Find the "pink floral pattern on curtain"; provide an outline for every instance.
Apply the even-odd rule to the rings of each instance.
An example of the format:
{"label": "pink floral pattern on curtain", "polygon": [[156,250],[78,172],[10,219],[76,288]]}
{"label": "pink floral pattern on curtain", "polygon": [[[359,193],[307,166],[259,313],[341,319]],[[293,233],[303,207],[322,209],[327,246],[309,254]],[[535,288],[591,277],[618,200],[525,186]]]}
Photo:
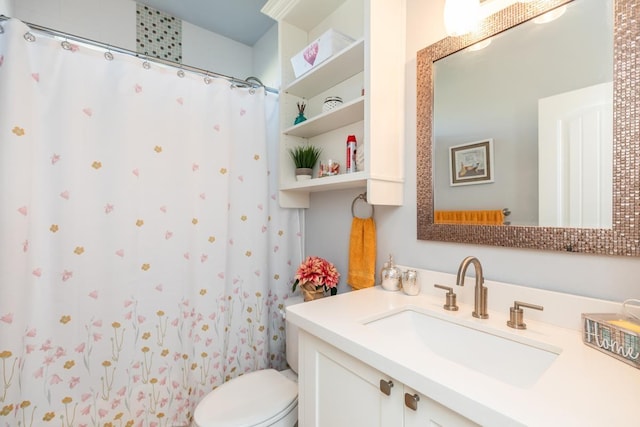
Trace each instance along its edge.
{"label": "pink floral pattern on curtain", "polygon": [[179,78],[177,70],[118,54],[109,62],[99,50],[71,43],[63,50],[60,41],[37,33],[34,42],[22,37],[30,29],[17,20],[3,22],[4,33],[0,35],[0,300],[0,425],[45,426],[187,426],[194,408],[203,395],[230,378],[264,367],[285,368],[283,321],[280,313],[300,256],[299,212],[277,208],[266,135],[277,118],[275,96],[232,87],[227,81],[186,73]]}

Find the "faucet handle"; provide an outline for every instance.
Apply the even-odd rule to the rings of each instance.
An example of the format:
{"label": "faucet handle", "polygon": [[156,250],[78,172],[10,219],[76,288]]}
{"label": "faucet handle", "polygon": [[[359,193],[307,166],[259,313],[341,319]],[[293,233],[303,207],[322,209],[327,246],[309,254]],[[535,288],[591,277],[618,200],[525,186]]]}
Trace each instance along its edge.
{"label": "faucet handle", "polygon": [[523,320],[523,309],[520,307],[524,307],[543,311],[543,306],[536,305],[518,301],[514,301],[514,306],[510,308],[510,320],[506,322],[509,327],[517,329],[526,329],[526,325]]}
{"label": "faucet handle", "polygon": [[443,304],[443,308],[450,311],[457,311],[459,307],[457,306],[456,301],[456,295],[453,291],[453,288],[437,284],[434,284],[434,287],[448,291],[447,292],[445,296],[446,296],[446,302],[444,306]]}

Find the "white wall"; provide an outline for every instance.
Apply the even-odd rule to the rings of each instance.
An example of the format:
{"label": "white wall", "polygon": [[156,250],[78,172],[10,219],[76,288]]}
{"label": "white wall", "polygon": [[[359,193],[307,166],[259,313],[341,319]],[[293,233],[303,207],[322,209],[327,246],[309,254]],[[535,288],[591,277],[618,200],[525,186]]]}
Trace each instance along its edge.
{"label": "white wall", "polygon": [[100,0],[86,0],[82,1],[66,0],[14,0],[14,17],[24,21],[119,47],[136,51],[136,3],[130,0],[111,0],[107,2]]}
{"label": "white wall", "polygon": [[[405,135],[405,204],[401,207],[376,206],[375,215],[377,230],[377,270],[381,268],[389,253],[393,253],[396,261],[400,264],[446,272],[455,274],[462,259],[469,255],[477,256],[482,262],[486,279],[580,295],[619,301],[627,298],[640,296],[640,288],[637,284],[640,276],[640,259],[636,258],[584,255],[580,254],[503,248],[486,246],[420,241],[416,240],[416,90],[416,52],[445,36],[442,18],[444,0],[407,0],[406,102]],[[335,263],[343,277],[339,289],[341,293],[350,289],[345,283],[348,255],[348,241],[351,218],[350,208],[352,201],[361,191],[346,190],[338,192],[312,193],[311,208],[306,211],[306,253],[325,257]],[[424,283],[423,286],[433,286],[433,283]]]}
{"label": "white wall", "polygon": [[279,88],[281,83],[280,74],[280,70],[278,58],[278,27],[275,23],[268,32],[262,36],[262,38],[257,41],[253,47],[253,63],[254,75],[260,78],[263,84],[272,88]]}
{"label": "white wall", "polygon": [[[136,51],[136,1],[129,0],[0,0],[0,14],[15,17],[24,21],[126,49]],[[256,45],[256,49],[265,49],[254,54],[253,48],[224,37],[183,21],[182,26],[183,64],[242,79],[253,75],[263,79],[259,73],[265,72],[268,80],[273,81],[273,76],[278,71],[273,71],[270,62],[277,62],[277,33],[265,35]],[[257,70],[254,70],[254,55]]]}
{"label": "white wall", "polygon": [[183,37],[182,44],[182,60],[184,64],[226,75],[243,79],[252,75],[253,70],[252,53],[252,48],[201,28],[183,21],[182,26]]}

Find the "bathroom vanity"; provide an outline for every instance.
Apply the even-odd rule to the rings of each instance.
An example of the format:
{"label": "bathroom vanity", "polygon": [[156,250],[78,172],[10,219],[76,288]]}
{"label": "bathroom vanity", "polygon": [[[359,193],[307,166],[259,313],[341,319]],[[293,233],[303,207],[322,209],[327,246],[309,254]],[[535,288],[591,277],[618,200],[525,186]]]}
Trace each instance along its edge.
{"label": "bathroom vanity", "polygon": [[[423,270],[417,270],[423,291],[417,297],[386,291],[379,286],[290,307],[287,319],[301,328],[299,351],[299,421],[301,426],[413,426],[422,425],[455,426],[599,426],[632,425],[638,422],[637,398],[640,394],[640,371],[612,357],[583,345],[580,313],[621,312],[621,304],[490,281],[484,282],[488,289],[488,320],[472,317],[474,294],[473,277],[467,277],[465,286],[455,287],[456,275]],[[527,328],[520,330],[508,327],[509,311],[516,300],[544,306],[544,311],[524,310],[524,318]],[[444,311],[445,294],[433,284],[451,286],[458,296],[459,311]]]}

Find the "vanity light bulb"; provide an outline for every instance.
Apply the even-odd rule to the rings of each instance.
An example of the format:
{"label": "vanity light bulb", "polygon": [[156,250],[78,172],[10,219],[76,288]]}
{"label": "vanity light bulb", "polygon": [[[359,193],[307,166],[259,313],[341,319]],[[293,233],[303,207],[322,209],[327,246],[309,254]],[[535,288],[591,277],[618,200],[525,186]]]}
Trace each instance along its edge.
{"label": "vanity light bulb", "polygon": [[487,47],[491,44],[492,40],[493,39],[489,38],[481,41],[470,46],[469,46],[466,50],[470,52],[477,51],[481,50]]}
{"label": "vanity light bulb", "polygon": [[444,11],[444,22],[446,31],[449,36],[458,36],[466,34],[474,30],[477,26],[479,18],[479,13],[480,9],[479,0],[446,0]]}
{"label": "vanity light bulb", "polygon": [[557,19],[563,15],[566,11],[566,6],[561,6],[533,19],[534,24],[545,24],[553,21]]}

